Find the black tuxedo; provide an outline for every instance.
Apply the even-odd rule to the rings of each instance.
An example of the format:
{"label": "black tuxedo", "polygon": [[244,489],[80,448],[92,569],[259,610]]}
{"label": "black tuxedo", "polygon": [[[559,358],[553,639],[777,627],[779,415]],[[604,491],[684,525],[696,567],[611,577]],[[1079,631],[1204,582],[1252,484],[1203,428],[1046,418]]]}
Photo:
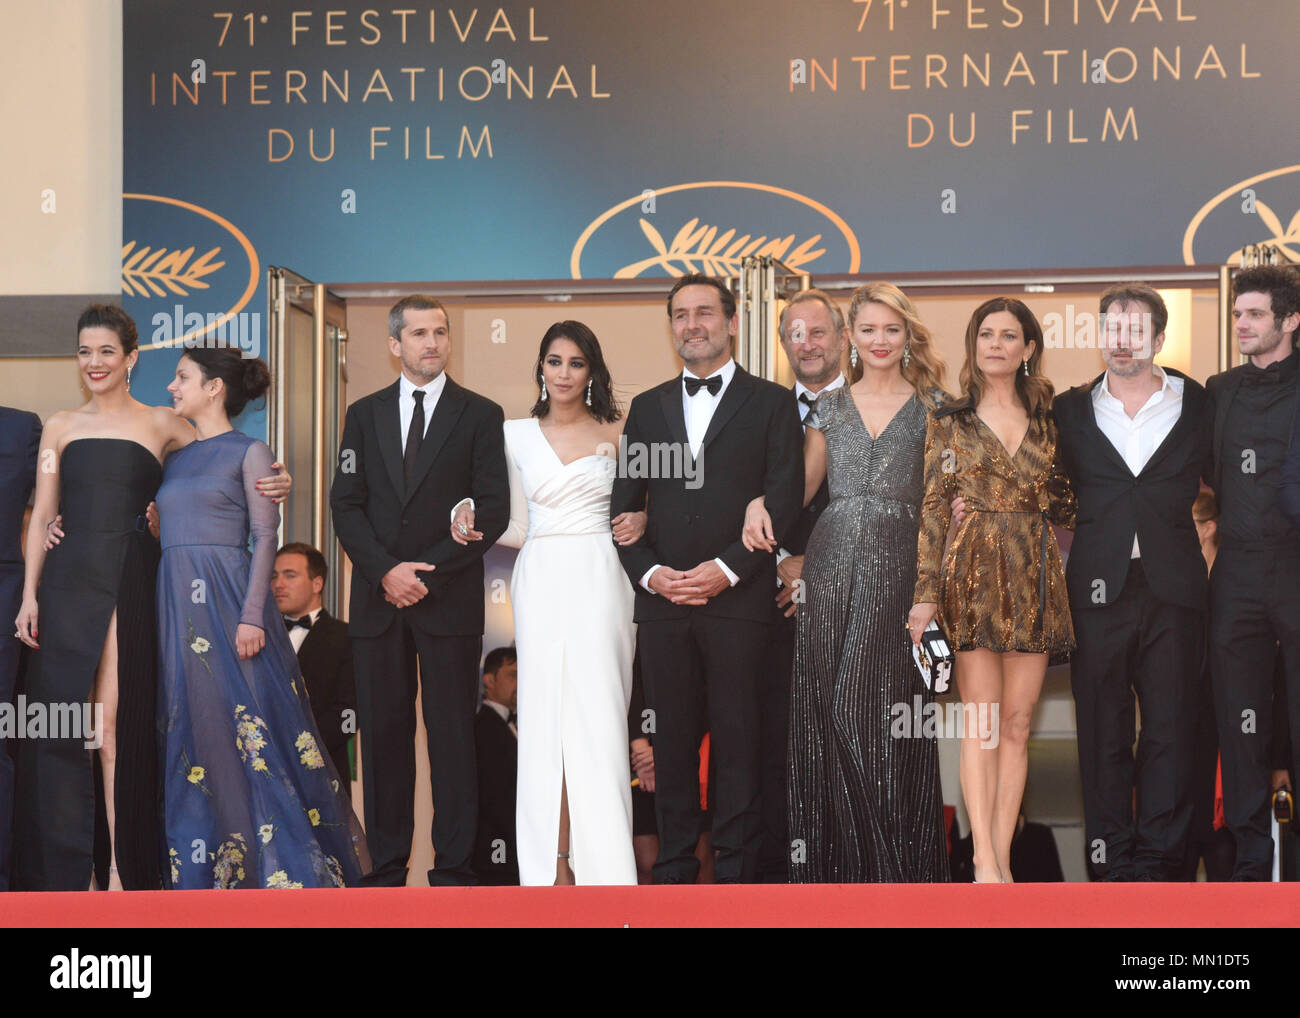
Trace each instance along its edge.
{"label": "black tuxedo", "polygon": [[[1286,707],[1292,732],[1300,731],[1300,553],[1300,521],[1288,517],[1295,491],[1287,483],[1298,455],[1297,422],[1300,418],[1300,393],[1296,392],[1295,353],[1266,372],[1247,363],[1211,377],[1206,384],[1213,408],[1214,484],[1220,507],[1220,544],[1210,581],[1209,635],[1211,678],[1221,755],[1225,819],[1236,845],[1233,879],[1268,880],[1274,848],[1270,834],[1269,782],[1276,713],[1272,679],[1275,659],[1280,653],[1285,673]],[[1292,775],[1300,771],[1299,739],[1293,743]],[[1284,415],[1287,398],[1295,403]],[[1261,412],[1260,403],[1273,406]],[[1273,384],[1261,384],[1271,375]]]}
{"label": "black tuxedo", "polygon": [[484,703],[479,709],[475,721],[478,792],[478,820],[473,867],[483,885],[519,885],[516,830],[516,815],[518,740],[507,724],[493,708]]}
{"label": "black tuxedo", "polygon": [[[435,805],[433,836],[436,857],[432,883],[473,883],[471,866],[477,807],[473,731],[484,618],[482,556],[506,528],[509,501],[501,407],[448,379],[428,422],[408,487],[404,480],[398,382],[355,402],[347,411],[331,498],[335,530],[352,563],[349,630],[352,637],[358,699],[367,836],[374,865],[371,883],[404,885],[413,829],[415,703],[417,656]],[[384,599],[381,581],[387,572],[402,561],[431,562],[436,570],[419,574],[429,593],[414,605],[399,610]],[[450,538],[450,512],[463,497],[473,497],[482,540],[462,547]]]}
{"label": "black tuxedo", "polygon": [[351,733],[356,730],[356,695],[352,647],[346,624],[322,609],[298,651],[299,666],[307,688],[316,725],[345,789],[350,789],[350,768],[347,748]]}
{"label": "black tuxedo", "polygon": [[[1207,574],[1191,512],[1203,475],[1209,475],[1209,406],[1204,387],[1176,371],[1165,369],[1168,375],[1182,380],[1182,403],[1178,420],[1136,476],[1097,423],[1093,399],[1104,375],[1062,394],[1053,402],[1062,459],[1078,501],[1077,523],[1065,573],[1078,645],[1070,661],[1089,859],[1095,877],[1177,879],[1190,828],[1198,680],[1203,669]],[[1142,725],[1136,763],[1133,756],[1135,691],[1140,705]],[[1130,558],[1136,534],[1141,558]],[[1136,825],[1133,813],[1134,787],[1138,794]]]}
{"label": "black tuxedo", "polygon": [[[760,715],[761,733],[761,787],[762,841],[760,849],[758,880],[764,883],[786,883],[789,879],[790,839],[788,833],[787,769],[790,701],[797,619],[797,615],[781,618],[773,628],[769,663],[761,693]],[[793,556],[803,556],[816,523],[830,501],[828,480],[824,480],[810,503],[804,507],[782,539],[781,546]],[[796,413],[800,411],[796,397]]]}
{"label": "black tuxedo", "polygon": [[[712,759],[717,776],[713,797],[713,844],[718,853],[715,874],[719,881],[753,881],[760,839],[759,776],[760,747],[759,692],[767,668],[772,626],[777,619],[774,555],[746,550],[741,541],[745,509],[752,499],[763,494],[778,539],[792,527],[803,499],[802,434],[790,391],[737,368],[718,403],[704,435],[696,478],[628,476],[635,471],[621,467],[613,488],[611,516],[648,505],[648,531],[638,543],[618,550],[636,593],[635,609],[647,702],[655,717],[656,804],[661,846],[654,873],[660,882],[693,882],[699,869],[694,851],[699,831],[698,745],[703,724],[701,701],[706,701]],[[680,375],[635,397],[623,432],[630,466],[635,450],[675,446],[690,456]],[[643,575],[656,564],[686,571],[719,557],[740,579],[702,606],[677,605],[640,587]]]}
{"label": "black tuxedo", "polygon": [[[20,544],[23,514],[34,486],[42,423],[37,414],[0,406],[0,624],[6,627],[0,634],[0,704],[13,703],[21,644],[10,628],[20,609],[24,577],[24,567]],[[0,893],[8,889],[11,852],[14,781],[14,763],[6,740],[0,740]]]}
{"label": "black tuxedo", "polygon": [[1300,433],[1300,396],[1296,401],[1296,412],[1292,423],[1289,450],[1280,472],[1277,494],[1278,502],[1282,512],[1293,525],[1300,528],[1300,441],[1296,441]]}

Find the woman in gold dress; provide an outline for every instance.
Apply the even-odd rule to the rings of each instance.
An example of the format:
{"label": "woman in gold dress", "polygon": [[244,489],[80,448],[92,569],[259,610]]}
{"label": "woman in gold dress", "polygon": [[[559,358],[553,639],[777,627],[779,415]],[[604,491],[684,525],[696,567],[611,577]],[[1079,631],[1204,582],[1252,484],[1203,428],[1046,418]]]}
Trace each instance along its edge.
{"label": "woman in gold dress", "polygon": [[[966,329],[961,400],[931,412],[925,444],[925,491],[918,548],[917,581],[908,625],[914,644],[935,614],[956,653],[956,682],[964,705],[960,760],[961,785],[972,829],[976,882],[1010,882],[1010,849],[1025,785],[1029,728],[1050,656],[1070,652],[1074,642],[1060,553],[1048,523],[1073,528],[1076,501],[1059,461],[1050,382],[1041,375],[1042,331],[1031,311],[1015,298],[995,298],[977,307]],[[945,541],[955,508],[961,521],[946,552]]]}

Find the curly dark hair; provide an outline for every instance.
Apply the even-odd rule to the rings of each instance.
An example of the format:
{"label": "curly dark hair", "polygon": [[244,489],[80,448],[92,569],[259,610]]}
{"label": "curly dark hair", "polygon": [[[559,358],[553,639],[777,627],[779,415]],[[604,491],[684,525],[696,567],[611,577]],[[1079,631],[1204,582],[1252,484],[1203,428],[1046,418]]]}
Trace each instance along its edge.
{"label": "curly dark hair", "polygon": [[[1289,266],[1265,265],[1242,270],[1235,275],[1233,282],[1234,295],[1254,292],[1267,293],[1271,300],[1271,307],[1276,324],[1280,328],[1285,318],[1300,311],[1300,272]],[[1300,337],[1300,328],[1291,333],[1292,346]]]}
{"label": "curly dark hair", "polygon": [[538,387],[538,398],[530,412],[534,417],[543,418],[549,413],[550,401],[541,399],[542,365],[553,342],[558,339],[569,339],[577,345],[587,362],[591,384],[591,405],[587,408],[593,417],[604,423],[611,423],[622,418],[622,412],[613,394],[611,377],[595,334],[586,324],[571,319],[553,324],[542,337],[533,377]]}

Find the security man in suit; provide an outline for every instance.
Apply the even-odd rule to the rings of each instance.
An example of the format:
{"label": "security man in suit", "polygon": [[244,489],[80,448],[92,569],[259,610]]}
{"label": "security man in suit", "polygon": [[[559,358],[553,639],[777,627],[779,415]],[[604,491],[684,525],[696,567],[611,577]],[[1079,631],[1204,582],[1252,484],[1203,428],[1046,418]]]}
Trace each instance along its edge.
{"label": "security man in suit", "polygon": [[272,593],[284,620],[297,655],[318,730],[334,764],[345,790],[350,794],[351,771],[347,746],[356,729],[356,695],[351,643],[346,623],[330,615],[322,606],[322,592],[328,573],[327,563],[319,550],[306,543],[289,543],[279,550],[272,575]]}

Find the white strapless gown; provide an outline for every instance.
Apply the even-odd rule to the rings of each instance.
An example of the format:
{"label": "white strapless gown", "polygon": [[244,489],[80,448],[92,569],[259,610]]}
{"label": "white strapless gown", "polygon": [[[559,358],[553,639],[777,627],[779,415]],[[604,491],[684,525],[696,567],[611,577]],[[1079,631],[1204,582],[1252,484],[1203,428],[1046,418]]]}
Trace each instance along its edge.
{"label": "white strapless gown", "polygon": [[511,522],[501,543],[521,548],[513,570],[511,590],[518,660],[518,755],[517,844],[521,885],[551,885],[555,879],[562,776],[567,788],[571,836],[569,861],[578,884],[635,884],[627,713],[631,689],[634,647],[633,592],[610,534],[609,511],[615,460],[597,454],[562,464],[534,418],[506,421],[504,427],[511,496]]}

